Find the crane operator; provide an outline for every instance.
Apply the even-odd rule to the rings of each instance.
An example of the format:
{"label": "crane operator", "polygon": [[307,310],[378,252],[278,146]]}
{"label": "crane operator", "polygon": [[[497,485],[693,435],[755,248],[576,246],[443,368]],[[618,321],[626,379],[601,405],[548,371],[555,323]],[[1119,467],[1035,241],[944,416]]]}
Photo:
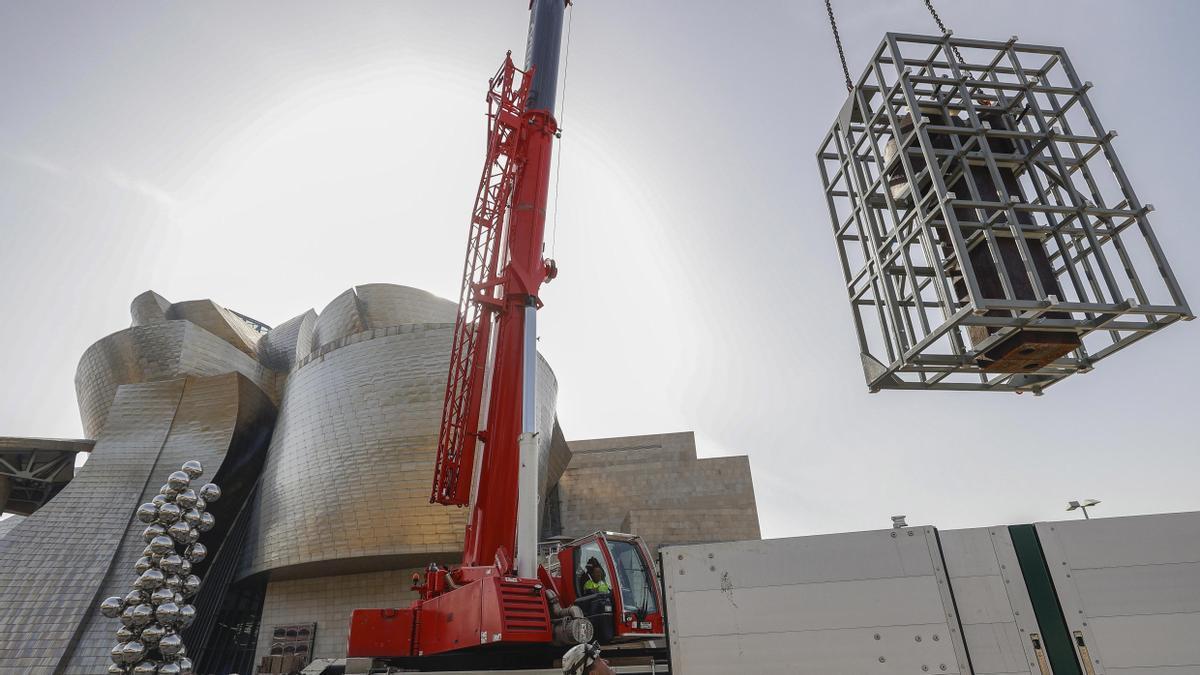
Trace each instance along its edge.
{"label": "crane operator", "polygon": [[610,593],[611,589],[606,580],[606,575],[604,569],[597,559],[593,557],[589,559],[585,567],[587,578],[583,586],[585,595],[600,593]]}

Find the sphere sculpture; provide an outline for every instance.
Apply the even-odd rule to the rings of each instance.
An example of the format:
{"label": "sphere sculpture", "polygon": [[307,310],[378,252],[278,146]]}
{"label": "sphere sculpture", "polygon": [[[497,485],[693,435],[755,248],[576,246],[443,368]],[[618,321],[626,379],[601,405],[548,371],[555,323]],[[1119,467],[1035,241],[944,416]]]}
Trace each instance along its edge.
{"label": "sphere sculpture", "polygon": [[99,610],[105,618],[120,619],[121,625],[116,631],[117,641],[111,651],[112,664],[108,669],[109,674],[136,675],[193,675],[193,666],[179,633],[196,618],[196,608],[187,602],[200,590],[201,578],[191,573],[192,566],[203,561],[207,555],[207,548],[197,540],[215,525],[215,518],[206,511],[207,505],[220,499],[221,491],[215,484],[193,485],[194,481],[204,474],[201,463],[193,460],[184,463],[179,471],[172,472],[153,501],[142,505],[136,511],[137,520],[147,524],[143,534],[147,546],[133,568],[137,576],[131,585],[133,589],[125,597],[113,596],[100,602]]}

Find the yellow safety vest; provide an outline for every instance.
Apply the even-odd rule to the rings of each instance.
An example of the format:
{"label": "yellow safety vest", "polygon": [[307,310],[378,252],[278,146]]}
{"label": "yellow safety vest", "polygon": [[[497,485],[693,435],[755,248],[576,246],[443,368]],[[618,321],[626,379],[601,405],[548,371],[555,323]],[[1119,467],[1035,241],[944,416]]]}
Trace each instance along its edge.
{"label": "yellow safety vest", "polygon": [[584,583],[584,590],[599,593],[606,593],[610,592],[610,587],[606,581],[602,581],[596,582],[590,579]]}

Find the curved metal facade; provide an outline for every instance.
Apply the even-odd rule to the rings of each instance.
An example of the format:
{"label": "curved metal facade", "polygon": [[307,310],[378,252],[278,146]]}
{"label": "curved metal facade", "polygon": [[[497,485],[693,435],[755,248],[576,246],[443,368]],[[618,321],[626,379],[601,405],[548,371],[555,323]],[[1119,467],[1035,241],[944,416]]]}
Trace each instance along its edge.
{"label": "curved metal facade", "polygon": [[[372,284],[341,294],[317,317],[315,336],[332,340],[319,345],[290,372],[257,500],[241,577],[268,571],[276,579],[420,566],[428,562],[454,559],[460,550],[467,511],[428,503],[455,312],[454,304],[410,288]],[[549,366],[539,359],[538,425],[542,432],[544,461],[550,454],[557,386]]]}

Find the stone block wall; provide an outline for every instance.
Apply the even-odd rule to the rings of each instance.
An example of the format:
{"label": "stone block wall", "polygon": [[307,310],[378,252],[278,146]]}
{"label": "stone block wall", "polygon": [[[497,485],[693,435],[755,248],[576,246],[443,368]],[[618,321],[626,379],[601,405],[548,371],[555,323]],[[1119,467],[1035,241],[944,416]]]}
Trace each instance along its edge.
{"label": "stone block wall", "polygon": [[652,550],[661,545],[753,539],[761,538],[749,461],[745,456],[697,459],[694,433],[681,433],[569,441],[572,458],[557,487],[562,534],[579,537],[598,530],[622,530],[641,536]]}

